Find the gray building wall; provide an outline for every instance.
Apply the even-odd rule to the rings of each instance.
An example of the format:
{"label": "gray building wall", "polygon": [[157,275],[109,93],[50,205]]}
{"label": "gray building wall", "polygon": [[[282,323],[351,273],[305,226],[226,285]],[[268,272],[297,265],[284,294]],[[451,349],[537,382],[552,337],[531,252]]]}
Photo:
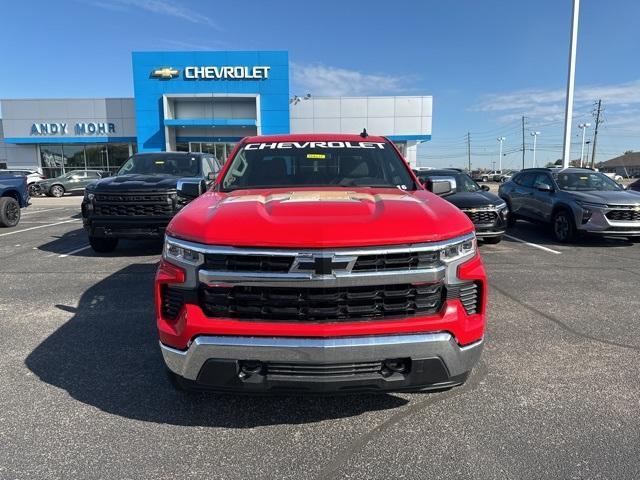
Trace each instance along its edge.
{"label": "gray building wall", "polygon": [[50,99],[2,100],[2,109],[5,138],[35,138],[31,131],[33,123],[66,123],[68,127],[68,133],[36,135],[45,144],[47,138],[65,137],[77,137],[73,127],[77,123],[115,123],[115,132],[103,134],[86,135],[87,139],[93,136],[124,137],[136,137],[136,132],[134,100],[129,98],[98,98],[94,99]]}

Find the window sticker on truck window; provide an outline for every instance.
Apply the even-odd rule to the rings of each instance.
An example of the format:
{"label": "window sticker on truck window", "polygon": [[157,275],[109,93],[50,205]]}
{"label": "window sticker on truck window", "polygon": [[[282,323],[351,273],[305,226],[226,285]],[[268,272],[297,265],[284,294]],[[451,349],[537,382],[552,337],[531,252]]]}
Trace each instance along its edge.
{"label": "window sticker on truck window", "polygon": [[319,154],[311,153],[306,155],[306,158],[311,159],[326,159],[326,155],[324,154]]}
{"label": "window sticker on truck window", "polygon": [[283,149],[306,149],[335,148],[342,148],[355,149],[359,148],[366,149],[385,149],[385,142],[368,142],[318,141],[311,141],[309,142],[276,142],[254,143],[249,143],[244,146],[244,150]]}

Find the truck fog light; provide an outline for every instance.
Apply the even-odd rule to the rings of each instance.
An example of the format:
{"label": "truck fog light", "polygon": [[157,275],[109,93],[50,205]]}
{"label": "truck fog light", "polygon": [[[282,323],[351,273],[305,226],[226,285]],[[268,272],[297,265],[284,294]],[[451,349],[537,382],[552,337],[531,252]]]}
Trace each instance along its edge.
{"label": "truck fog light", "polygon": [[587,208],[583,208],[582,219],[582,224],[586,224],[590,219],[592,217],[593,211]]}
{"label": "truck fog light", "polygon": [[263,364],[258,361],[244,361],[240,363],[240,377],[244,377],[255,374],[261,374],[263,370]]}
{"label": "truck fog light", "polygon": [[386,370],[393,373],[402,373],[407,371],[407,361],[404,359],[388,359],[383,362],[383,371]]}

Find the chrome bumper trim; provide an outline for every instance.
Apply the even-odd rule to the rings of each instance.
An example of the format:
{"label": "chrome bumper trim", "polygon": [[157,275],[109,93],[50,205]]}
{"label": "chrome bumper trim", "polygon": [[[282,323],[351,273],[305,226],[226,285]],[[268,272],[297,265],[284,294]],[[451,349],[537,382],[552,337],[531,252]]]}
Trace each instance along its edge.
{"label": "chrome bumper trim", "polygon": [[479,360],[483,346],[483,339],[461,348],[449,333],[426,333],[407,335],[351,337],[314,338],[206,336],[198,336],[185,352],[160,343],[160,347],[167,367],[176,374],[191,380],[196,380],[203,365],[208,359],[239,360],[256,360],[266,362],[339,363],[378,361],[391,358],[401,358],[422,359],[438,357],[443,361],[451,377],[470,371]]}

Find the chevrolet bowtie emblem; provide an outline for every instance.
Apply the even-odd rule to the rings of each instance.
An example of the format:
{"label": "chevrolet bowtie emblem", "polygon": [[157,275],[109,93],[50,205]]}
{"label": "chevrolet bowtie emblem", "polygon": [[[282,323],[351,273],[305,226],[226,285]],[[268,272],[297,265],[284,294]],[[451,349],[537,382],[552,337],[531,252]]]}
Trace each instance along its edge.
{"label": "chevrolet bowtie emblem", "polygon": [[179,75],[179,70],[175,69],[171,67],[166,67],[152,71],[152,76],[164,79],[170,79],[174,77]]}

